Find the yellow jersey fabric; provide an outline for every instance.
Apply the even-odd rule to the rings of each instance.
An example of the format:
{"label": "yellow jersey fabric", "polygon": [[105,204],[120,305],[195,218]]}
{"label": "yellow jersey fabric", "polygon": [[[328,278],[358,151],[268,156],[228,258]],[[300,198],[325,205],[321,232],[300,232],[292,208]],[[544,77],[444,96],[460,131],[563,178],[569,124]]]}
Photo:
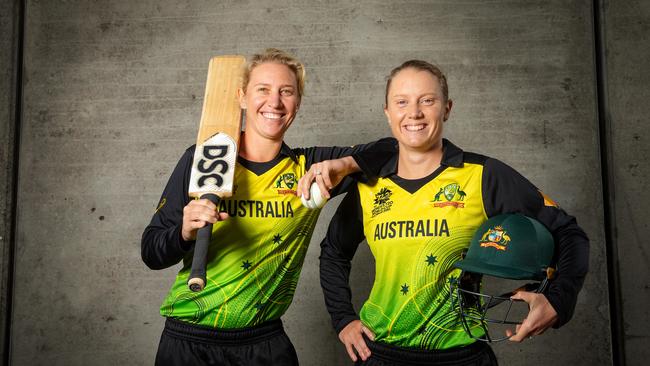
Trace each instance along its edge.
{"label": "yellow jersey fabric", "polygon": [[474,341],[466,335],[449,299],[450,282],[456,280],[460,271],[452,268],[452,264],[460,259],[476,229],[487,219],[483,206],[481,191],[482,165],[465,163],[462,168],[448,167],[412,194],[389,178],[380,178],[373,185],[358,184],[359,195],[363,213],[364,234],[376,261],[375,281],[369,297],[360,312],[360,319],[375,333],[377,341],[400,346],[433,349],[443,349],[470,344]]}
{"label": "yellow jersey fabric", "polygon": [[280,317],[291,303],[308,246],[320,209],[311,210],[303,207],[295,191],[298,180],[305,172],[305,156],[299,156],[297,163],[287,156],[260,176],[238,163],[235,172],[235,187],[233,196],[220,202],[220,211],[229,213],[231,218],[213,225],[212,240],[208,251],[207,286],[202,292],[194,293],[188,289],[187,280],[192,265],[187,257],[183,268],[179,273],[160,310],[161,315],[216,328],[242,328]]}

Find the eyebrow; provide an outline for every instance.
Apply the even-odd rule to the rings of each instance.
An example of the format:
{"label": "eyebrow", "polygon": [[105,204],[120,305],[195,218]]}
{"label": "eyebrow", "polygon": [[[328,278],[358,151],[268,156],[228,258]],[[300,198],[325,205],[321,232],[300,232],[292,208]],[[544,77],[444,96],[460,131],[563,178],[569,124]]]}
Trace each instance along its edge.
{"label": "eyebrow", "polygon": [[[261,82],[261,83],[254,84],[255,87],[260,86],[265,86],[269,87],[272,85],[269,83],[265,83]],[[283,84],[285,85],[281,85],[278,87],[283,88],[289,87],[292,88],[296,88],[296,86],[289,84]]]}
{"label": "eyebrow", "polygon": [[[428,96],[438,97],[441,96],[437,93],[434,92],[430,93],[426,93],[419,96],[417,97],[420,98]],[[397,94],[395,95],[389,96],[389,99],[400,98],[404,98],[409,96],[405,94]]]}

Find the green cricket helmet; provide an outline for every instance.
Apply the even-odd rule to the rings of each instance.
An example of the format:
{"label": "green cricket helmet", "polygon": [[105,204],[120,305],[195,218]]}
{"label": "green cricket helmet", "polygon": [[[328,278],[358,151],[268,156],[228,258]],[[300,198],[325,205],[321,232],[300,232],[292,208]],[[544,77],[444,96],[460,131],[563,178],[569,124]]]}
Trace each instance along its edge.
{"label": "green cricket helmet", "polygon": [[[463,327],[468,335],[476,339],[489,342],[501,341],[510,338],[506,336],[495,338],[489,333],[488,324],[512,325],[521,324],[516,315],[512,305],[522,301],[509,298],[519,291],[525,291],[542,293],[555,272],[551,267],[554,253],[554,240],[550,232],[539,221],[520,214],[502,214],[489,219],[479,227],[471,240],[467,253],[453,265],[463,271],[457,280],[451,283],[451,296],[454,307],[459,314]],[[502,287],[507,286],[511,289],[515,281],[535,281],[499,295],[484,294],[487,279],[497,283]],[[519,313],[527,313],[527,307]]]}

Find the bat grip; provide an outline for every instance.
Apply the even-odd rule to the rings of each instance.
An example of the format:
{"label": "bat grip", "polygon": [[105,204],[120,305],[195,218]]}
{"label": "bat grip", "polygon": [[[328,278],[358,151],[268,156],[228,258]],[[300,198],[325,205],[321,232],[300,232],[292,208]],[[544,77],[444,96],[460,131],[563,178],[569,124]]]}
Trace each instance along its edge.
{"label": "bat grip", "polygon": [[[191,291],[196,292],[202,291],[206,284],[206,266],[208,249],[211,241],[211,236],[213,224],[211,223],[206,223],[206,225],[198,230],[194,250],[191,270],[188,282],[188,285]],[[214,194],[206,194],[200,197],[209,200],[216,205],[218,210],[220,197]]]}

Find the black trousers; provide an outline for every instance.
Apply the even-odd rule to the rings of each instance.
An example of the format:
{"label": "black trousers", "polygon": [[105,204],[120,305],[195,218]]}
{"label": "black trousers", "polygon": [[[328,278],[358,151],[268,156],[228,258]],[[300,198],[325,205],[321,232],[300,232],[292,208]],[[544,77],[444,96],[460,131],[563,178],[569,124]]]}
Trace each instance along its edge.
{"label": "black trousers", "polygon": [[456,366],[498,366],[497,359],[490,346],[484,342],[479,341],[464,347],[455,348],[444,350],[433,351],[401,348],[373,342],[364,337],[371,352],[370,358],[364,362],[359,359],[354,365],[375,366],[421,366],[425,365]]}
{"label": "black trousers", "polygon": [[280,320],[271,321],[255,327],[232,330],[218,330],[208,327],[195,325],[168,318],[160,340],[155,362],[155,366],[179,366],[184,365],[200,366],[204,365],[247,366],[294,366],[299,364],[295,350],[284,330]]}

